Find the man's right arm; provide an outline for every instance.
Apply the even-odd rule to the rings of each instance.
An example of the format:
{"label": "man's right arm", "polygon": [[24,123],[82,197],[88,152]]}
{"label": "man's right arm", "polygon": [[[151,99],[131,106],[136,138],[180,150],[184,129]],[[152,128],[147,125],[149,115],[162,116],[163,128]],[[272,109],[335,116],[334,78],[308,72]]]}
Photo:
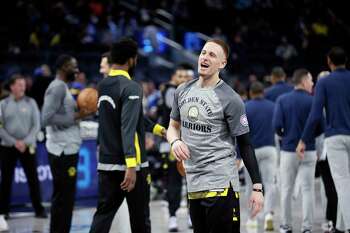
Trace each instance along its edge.
{"label": "man's right arm", "polygon": [[171,149],[173,152],[173,154],[178,161],[185,160],[189,158],[190,154],[189,150],[187,146],[181,139],[180,131],[181,127],[181,118],[178,103],[179,87],[175,92],[173,102],[170,118],[169,126],[167,132],[167,139],[170,145],[171,145]]}
{"label": "man's right arm", "polygon": [[3,107],[4,101],[1,101],[0,104],[0,138],[7,143],[12,144],[10,145],[15,145],[17,140],[8,133],[4,127],[4,120],[3,111],[4,111]]}

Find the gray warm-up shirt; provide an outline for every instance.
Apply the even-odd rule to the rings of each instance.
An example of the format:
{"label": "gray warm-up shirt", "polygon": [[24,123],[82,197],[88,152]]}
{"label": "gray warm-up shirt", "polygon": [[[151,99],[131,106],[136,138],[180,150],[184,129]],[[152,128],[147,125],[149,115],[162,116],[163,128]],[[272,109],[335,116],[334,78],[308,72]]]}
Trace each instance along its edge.
{"label": "gray warm-up shirt", "polygon": [[234,190],[238,190],[239,186],[238,169],[235,164],[236,152],[236,139],[235,137],[249,132],[248,122],[245,113],[245,107],[239,95],[222,80],[213,88],[201,88],[198,84],[198,79],[196,79],[181,85],[177,88],[172,109],[171,116],[173,120],[181,122],[181,140],[189,147],[190,153],[190,159],[185,161],[186,177],[189,192],[205,191],[222,188],[228,188],[231,184]]}
{"label": "gray warm-up shirt", "polygon": [[38,107],[34,99],[25,96],[17,101],[11,94],[10,96],[4,99],[0,103],[0,131],[1,145],[10,147],[14,146],[17,140],[23,140],[26,145],[36,145],[36,136],[40,129],[40,115]]}
{"label": "gray warm-up shirt", "polygon": [[78,121],[75,120],[74,115],[77,108],[75,101],[68,88],[67,84],[61,80],[56,78],[55,80],[50,83],[45,93],[44,102],[42,109],[42,124],[46,129],[47,137],[46,146],[49,153],[59,156],[63,153],[69,155],[78,153],[82,140],[80,134]]}

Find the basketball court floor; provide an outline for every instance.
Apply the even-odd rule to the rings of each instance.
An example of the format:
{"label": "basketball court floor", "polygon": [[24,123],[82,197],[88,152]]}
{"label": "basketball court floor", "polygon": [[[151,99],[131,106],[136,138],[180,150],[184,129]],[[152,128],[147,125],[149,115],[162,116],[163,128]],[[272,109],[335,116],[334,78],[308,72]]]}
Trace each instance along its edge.
{"label": "basketball court floor", "polygon": [[[11,233],[29,233],[33,232],[40,233],[47,233],[49,228],[49,219],[37,219],[33,217],[33,213],[23,212],[17,212],[15,213],[11,213],[11,217],[8,221]],[[151,213],[152,233],[168,233],[168,217],[167,202],[163,201],[152,201],[150,205]],[[72,233],[88,233],[94,211],[94,205],[79,204],[75,209],[73,218],[73,222],[71,230]],[[324,232],[320,229],[324,219],[325,208],[323,206],[323,201],[320,196],[320,183],[318,180],[315,185],[315,215],[313,231],[315,233]],[[263,227],[263,220],[262,218],[258,220],[259,226],[256,228],[247,228],[245,225],[249,213],[247,207],[247,198],[242,193],[241,198],[241,233],[257,233],[264,232]],[[294,232],[300,232],[301,221],[302,217],[301,204],[301,200],[302,196],[296,196],[293,205],[293,228]],[[188,228],[188,218],[186,204],[182,202],[182,206],[177,212],[179,232],[184,233],[192,233],[192,230]],[[128,220],[126,216],[120,216],[117,214],[116,221],[113,222],[111,232],[116,233],[130,233],[130,228],[127,224]],[[280,213],[279,204],[277,207],[275,217],[275,232],[279,232],[280,219]]]}

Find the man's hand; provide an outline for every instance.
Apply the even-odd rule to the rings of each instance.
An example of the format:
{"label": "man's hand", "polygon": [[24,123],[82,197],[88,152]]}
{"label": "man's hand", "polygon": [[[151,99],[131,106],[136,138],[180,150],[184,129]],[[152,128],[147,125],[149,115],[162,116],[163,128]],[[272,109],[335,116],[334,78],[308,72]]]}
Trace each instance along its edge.
{"label": "man's hand", "polygon": [[179,161],[186,160],[190,158],[190,152],[186,144],[181,140],[176,140],[173,144],[171,148],[173,152],[174,157]]}
{"label": "man's hand", "polygon": [[81,119],[94,114],[95,112],[96,111],[92,111],[87,109],[79,109],[79,112],[76,112],[75,115],[75,119]]}
{"label": "man's hand", "polygon": [[[263,194],[262,192],[252,191],[252,193],[249,202],[249,207],[252,211],[251,212],[251,217],[253,218],[262,210],[264,203],[264,199]],[[260,184],[254,184],[253,187],[255,189],[262,189],[262,185]]]}
{"label": "man's hand", "polygon": [[304,142],[301,140],[300,140],[297,146],[296,151],[297,155],[300,160],[303,160],[304,158],[306,146]]}
{"label": "man's hand", "polygon": [[128,169],[125,171],[125,176],[123,181],[120,185],[121,189],[125,191],[129,192],[133,189],[134,189],[136,181],[136,168],[134,167],[130,168],[126,168]]}
{"label": "man's hand", "polygon": [[26,151],[27,147],[23,141],[21,140],[17,140],[15,144],[15,148],[22,153],[24,153]]}

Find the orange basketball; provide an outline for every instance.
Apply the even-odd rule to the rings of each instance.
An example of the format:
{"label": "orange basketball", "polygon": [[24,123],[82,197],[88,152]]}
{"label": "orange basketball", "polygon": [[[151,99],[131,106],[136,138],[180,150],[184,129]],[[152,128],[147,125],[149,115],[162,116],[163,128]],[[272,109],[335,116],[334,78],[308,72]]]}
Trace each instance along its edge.
{"label": "orange basketball", "polygon": [[96,89],[92,88],[84,88],[79,94],[77,100],[77,102],[79,109],[83,109],[90,112],[96,112],[97,110],[98,97],[98,93]]}
{"label": "orange basketball", "polygon": [[185,169],[183,163],[183,161],[177,161],[177,170],[181,176],[185,176],[186,174]]}

